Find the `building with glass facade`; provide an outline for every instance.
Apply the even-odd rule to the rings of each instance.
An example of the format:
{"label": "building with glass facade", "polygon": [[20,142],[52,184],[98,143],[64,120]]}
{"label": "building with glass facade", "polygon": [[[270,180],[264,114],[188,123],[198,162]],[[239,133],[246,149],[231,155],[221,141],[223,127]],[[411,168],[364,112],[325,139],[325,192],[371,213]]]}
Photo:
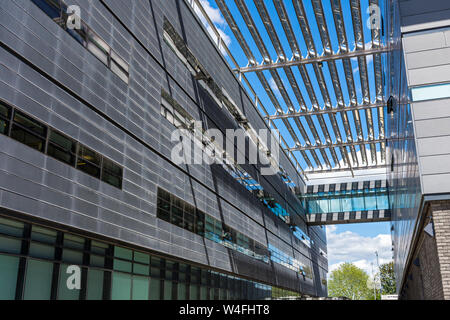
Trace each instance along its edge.
{"label": "building with glass facade", "polygon": [[[177,164],[172,160],[171,151],[176,144],[170,137],[175,129],[188,129],[193,120],[200,121],[204,128],[230,129],[243,126],[229,110],[242,110],[253,130],[268,128],[190,4],[184,1],[98,1],[21,0],[0,2],[0,65],[1,70],[0,95],[0,299],[261,299],[303,295],[326,296],[327,259],[324,227],[307,225],[304,210],[292,186],[303,187],[304,182],[285,153],[281,153],[278,161],[285,178],[279,173],[263,176],[256,164]],[[80,289],[69,288],[67,283],[72,265],[81,269]],[[69,27],[72,4],[79,7],[80,27]],[[200,70],[207,81],[197,74]]]}
{"label": "building with glass facade", "polygon": [[[450,179],[449,85],[450,5],[444,0],[370,0],[288,0],[284,1],[202,0],[127,1],[113,0],[16,0],[0,2],[0,299],[140,299],[270,299],[291,296],[326,296],[328,263],[325,224],[390,221],[398,289],[401,298],[450,298],[447,236],[450,232]],[[240,140],[247,149],[239,149]]]}
{"label": "building with glass facade", "polygon": [[450,42],[450,2],[435,0],[426,2],[420,1],[399,1],[393,9],[391,22],[394,26],[396,49],[391,61],[392,68],[390,80],[393,95],[398,97],[398,102],[393,107],[392,114],[387,125],[391,134],[391,169],[389,173],[390,206],[392,213],[392,233],[394,258],[399,297],[403,299],[450,299],[449,272],[449,237],[450,205],[449,198],[450,190],[449,179],[450,165],[448,148],[450,141],[448,121],[450,92],[447,87],[450,77],[447,71],[450,62],[448,53]]}

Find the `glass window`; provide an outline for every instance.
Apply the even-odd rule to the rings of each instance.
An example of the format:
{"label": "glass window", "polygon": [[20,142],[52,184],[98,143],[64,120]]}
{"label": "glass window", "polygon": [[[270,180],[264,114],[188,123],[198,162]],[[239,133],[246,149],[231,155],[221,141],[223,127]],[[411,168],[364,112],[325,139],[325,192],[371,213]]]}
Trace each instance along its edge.
{"label": "glass window", "polygon": [[196,218],[195,223],[196,221],[196,227],[195,232],[199,235],[204,236],[205,229],[204,231],[205,225],[205,215],[202,211],[198,210],[196,210]]}
{"label": "glass window", "polygon": [[150,268],[152,278],[160,278],[161,274],[161,269],[160,271],[159,267],[153,267],[152,265],[151,270]]}
{"label": "glass window", "polygon": [[24,300],[50,300],[51,294],[52,279],[53,269],[53,263],[36,260],[32,259],[28,259],[27,263],[24,296]]}
{"label": "glass window", "polygon": [[411,93],[412,101],[421,101],[437,99],[448,98],[450,97],[450,83],[446,83],[448,84],[443,84],[411,88]]}
{"label": "glass window", "polygon": [[149,278],[145,277],[133,276],[132,295],[132,299],[135,300],[148,300],[149,296]]}
{"label": "glass window", "polygon": [[389,206],[388,195],[386,194],[382,195],[377,196],[377,208],[378,210],[385,209],[389,209]]}
{"label": "glass window", "polygon": [[152,278],[150,282],[150,300],[159,300],[161,299],[160,294],[160,285],[161,283],[159,279]]}
{"label": "glass window", "polygon": [[104,272],[100,270],[90,269],[89,268],[87,279],[87,300],[101,300],[103,296],[103,282]]}
{"label": "glass window", "polygon": [[8,106],[4,104],[0,101],[0,118],[10,119],[10,112],[11,108]]}
{"label": "glass window", "polygon": [[21,251],[21,247],[22,241],[18,239],[16,239],[9,237],[4,236],[0,236],[0,251],[2,252],[19,254]]}
{"label": "glass window", "polygon": [[141,252],[135,251],[134,252],[134,261],[145,264],[149,264],[150,262],[150,256],[147,254]]}
{"label": "glass window", "polygon": [[128,260],[132,260],[133,251],[129,249],[124,248],[117,246],[115,246],[114,249],[114,257],[120,258]]}
{"label": "glass window", "polygon": [[62,259],[63,261],[75,264],[82,264],[83,262],[83,253],[81,252],[69,249],[63,249]]}
{"label": "glass window", "polygon": [[54,254],[55,248],[54,246],[46,245],[34,242],[31,242],[29,250],[29,255],[34,257],[48,259],[54,259]]}
{"label": "glass window", "polygon": [[11,112],[9,107],[0,102],[0,133],[5,135],[8,134],[9,121],[10,117],[10,112]]}
{"label": "glass window", "polygon": [[166,300],[172,300],[172,281],[170,280],[163,280],[164,286],[164,292],[163,299]]}
{"label": "glass window", "polygon": [[185,300],[186,298],[186,284],[184,283],[178,283],[177,294],[177,300]]}
{"label": "glass window", "polygon": [[139,263],[134,263],[133,266],[133,273],[145,275],[149,275],[150,267],[148,265],[144,265]]}
{"label": "glass window", "polygon": [[67,285],[67,282],[68,278],[74,273],[67,273],[67,269],[69,265],[65,264],[61,264],[60,269],[59,281],[58,290],[58,300],[78,300],[79,298],[80,293],[80,289],[69,289]]}
{"label": "glass window", "polygon": [[105,258],[106,257],[93,254],[90,254],[90,263],[88,263],[92,266],[99,267],[104,267],[105,263]]}
{"label": "glass window", "polygon": [[0,233],[4,234],[18,237],[22,237],[24,224],[21,222],[3,218],[0,217]]}
{"label": "glass window", "polygon": [[91,252],[96,253],[101,255],[105,255],[107,250],[109,246],[108,244],[96,241],[92,241],[91,244]]}
{"label": "glass window", "polygon": [[69,234],[64,234],[64,247],[72,248],[74,249],[83,250],[84,248],[84,243],[85,239],[84,238]]}
{"label": "glass window", "polygon": [[39,151],[44,151],[45,143],[46,127],[42,124],[28,116],[18,111],[15,111],[13,125],[11,131],[11,137],[16,140],[26,145]]}
{"label": "glass window", "polygon": [[86,31],[87,33],[86,25],[82,22],[81,28],[79,29],[66,29],[67,32],[77,41],[84,47],[88,46],[87,45],[87,40],[86,42],[87,36]]}
{"label": "glass window", "polygon": [[131,275],[118,272],[114,272],[113,274],[111,294],[111,299],[114,300],[130,300],[131,298],[131,293],[132,277]]}
{"label": "glass window", "polygon": [[129,71],[129,67],[127,63],[118,55],[113,51],[111,51],[111,57],[112,61],[114,61],[124,72],[128,73]]}
{"label": "glass window", "polygon": [[103,158],[102,171],[102,181],[103,181],[114,186],[118,188],[121,188],[122,184],[122,168],[109,159]]}
{"label": "glass window", "polygon": [[170,222],[170,203],[158,198],[157,211],[157,217],[168,222]]}
{"label": "glass window", "polygon": [[199,287],[198,285],[190,284],[189,291],[190,289],[190,300],[197,300],[199,298],[198,295],[199,291]]}
{"label": "glass window", "polygon": [[34,3],[42,10],[51,18],[53,19],[58,18],[61,16],[61,11],[60,0],[32,0],[33,4]]}
{"label": "glass window", "polygon": [[31,239],[37,241],[46,243],[53,244],[56,242],[57,232],[54,230],[34,225],[33,224],[32,228]]}
{"label": "glass window", "polygon": [[114,264],[113,269],[116,270],[127,272],[132,272],[132,263],[130,262],[125,261],[117,259],[114,259]]}
{"label": "glass window", "polygon": [[375,192],[366,192],[365,197],[365,210],[375,210],[377,209],[376,200],[376,196]]}
{"label": "glass window", "polygon": [[171,217],[171,223],[182,228],[183,226],[183,211],[182,209],[177,207],[178,206],[172,206]]}
{"label": "glass window", "polygon": [[186,203],[185,205],[184,216],[184,228],[189,231],[192,232],[194,232],[195,214],[195,208],[192,206]]}
{"label": "glass window", "polygon": [[0,255],[0,268],[1,272],[0,273],[0,300],[14,300],[15,296],[17,280],[18,269],[19,265],[19,259],[20,258],[6,255]]}
{"label": "glass window", "polygon": [[208,296],[208,288],[205,286],[201,286],[200,291],[200,300],[207,300]]}
{"label": "glass window", "polygon": [[100,178],[100,166],[101,158],[99,154],[84,146],[79,145],[78,155],[77,168],[90,175],[95,177]]}
{"label": "glass window", "polygon": [[341,199],[342,211],[344,212],[348,212],[353,211],[352,206],[352,201],[350,197],[349,196],[345,196]]}
{"label": "glass window", "polygon": [[53,130],[50,131],[48,148],[47,149],[47,154],[55,158],[68,164],[73,166],[75,164],[76,142],[73,140]]}
{"label": "glass window", "polygon": [[108,66],[108,58],[110,50],[109,46],[98,36],[91,30],[87,30],[87,49],[103,63],[107,66]]}
{"label": "glass window", "polygon": [[208,215],[205,215],[205,236],[209,239],[214,240],[214,233],[215,235],[214,228],[215,222],[213,218]]}
{"label": "glass window", "polygon": [[166,202],[170,202],[171,201],[171,197],[170,193],[160,188],[158,188],[158,197],[166,201]]}
{"label": "glass window", "polygon": [[46,133],[46,126],[42,124],[38,121],[28,116],[21,112],[16,110],[14,116],[14,123],[21,126],[21,127],[26,129],[32,134],[39,135],[37,136],[45,137]]}
{"label": "glass window", "polygon": [[111,70],[121,79],[126,83],[128,83],[129,79],[129,69],[128,64],[113,51],[111,51]]}

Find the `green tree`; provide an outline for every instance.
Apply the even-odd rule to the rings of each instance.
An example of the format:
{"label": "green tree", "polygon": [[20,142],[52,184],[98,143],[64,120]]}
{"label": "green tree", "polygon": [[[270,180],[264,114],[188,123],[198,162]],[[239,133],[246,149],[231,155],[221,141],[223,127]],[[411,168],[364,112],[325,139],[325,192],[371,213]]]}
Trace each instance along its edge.
{"label": "green tree", "polygon": [[391,262],[383,264],[380,267],[380,280],[382,288],[382,293],[385,294],[395,294],[396,292],[396,283],[394,271],[394,264],[391,260]]}
{"label": "green tree", "polygon": [[332,297],[346,297],[355,300],[364,300],[372,298],[373,300],[373,295],[367,285],[369,277],[367,273],[363,270],[350,263],[344,263],[337,270],[332,271],[328,284],[328,295]]}

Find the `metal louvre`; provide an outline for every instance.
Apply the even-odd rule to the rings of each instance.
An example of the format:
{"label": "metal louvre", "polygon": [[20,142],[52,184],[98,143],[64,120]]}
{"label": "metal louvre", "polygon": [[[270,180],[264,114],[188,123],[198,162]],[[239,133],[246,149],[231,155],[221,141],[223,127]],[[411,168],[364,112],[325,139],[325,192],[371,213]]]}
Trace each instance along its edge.
{"label": "metal louvre", "polygon": [[[271,4],[266,0],[209,0],[215,2],[248,61],[246,65],[238,65],[227,46],[226,52],[235,66],[236,74],[247,86],[255,99],[255,104],[263,110],[263,116],[272,128],[277,128],[275,121],[281,121],[295,144],[290,147],[282,137],[283,147],[301,174],[307,179],[307,173],[349,171],[353,174],[354,170],[383,167],[386,163],[385,123],[384,118],[385,100],[383,55],[389,51],[383,43],[382,29],[370,29],[370,40],[363,37],[366,25],[362,18],[362,3],[371,10],[379,4],[380,0],[307,0],[313,6],[305,7],[306,0],[270,0]],[[276,113],[270,115],[247,77],[246,73],[255,73]],[[351,59],[356,59],[361,92],[359,100]],[[208,17],[208,22],[217,36],[219,46],[226,47],[214,25]],[[281,39],[281,34],[286,41],[292,56],[288,57]],[[307,52],[301,52],[299,39],[304,40]],[[269,43],[277,53],[274,61],[271,57]],[[244,36],[250,34],[257,51]],[[350,31],[353,35],[354,43],[349,44],[348,37]],[[203,7],[200,0],[189,0],[198,6]],[[344,16],[343,3],[351,10]],[[318,30],[319,42],[311,30]],[[373,72],[368,67],[368,62],[373,61]],[[300,154],[304,161],[304,166],[298,162]],[[334,26],[332,39],[328,29]],[[360,112],[364,112],[365,124],[361,118]],[[262,61],[258,62],[255,56],[261,55]],[[238,10],[229,10],[233,4]],[[375,94],[372,98],[370,84]],[[261,19],[263,28],[258,22],[257,18]],[[332,13],[331,19],[325,9]],[[300,118],[308,124],[307,129]],[[201,8],[203,16],[208,14]],[[340,75],[340,64],[344,72]],[[263,32],[269,36],[263,39]],[[288,109],[283,111],[282,104]],[[256,17],[252,7],[256,8]],[[293,74],[298,71],[299,77]],[[287,81],[282,79],[285,74]],[[241,17],[232,17],[237,14]]]}

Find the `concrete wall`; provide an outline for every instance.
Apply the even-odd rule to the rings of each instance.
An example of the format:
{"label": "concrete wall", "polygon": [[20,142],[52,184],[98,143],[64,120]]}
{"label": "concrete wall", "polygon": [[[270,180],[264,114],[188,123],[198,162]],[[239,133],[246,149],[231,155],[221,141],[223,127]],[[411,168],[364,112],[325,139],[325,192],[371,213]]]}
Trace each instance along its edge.
{"label": "concrete wall", "polygon": [[[443,193],[450,192],[450,99],[440,99],[430,101],[416,102],[412,104],[412,109],[422,185],[422,194]],[[403,46],[407,69],[408,83],[409,87],[429,85],[440,83],[450,82],[450,28],[444,28],[403,35]]]}
{"label": "concrete wall", "polygon": [[[325,231],[318,227],[307,228],[303,217],[301,226],[316,244],[310,249],[296,241],[288,227],[220,167],[202,165],[178,166],[170,161],[172,125],[160,116],[160,92],[163,87],[195,118],[222,129],[220,121],[228,116],[211,101],[162,39],[162,17],[167,16],[215,80],[226,89],[256,129],[266,127],[264,122],[201,25],[184,1],[139,1],[125,2],[118,0],[97,1],[79,0],[70,3],[80,5],[82,19],[131,65],[129,86],[123,82],[29,0],[0,1],[0,98],[124,166],[123,189],[119,190],[0,134],[0,207],[81,229],[166,254],[296,290],[300,288],[310,294],[324,295],[326,288],[317,281],[304,281],[285,267],[268,265],[269,272],[256,273],[258,262],[248,257],[238,257],[223,246],[156,218],[156,191],[159,186],[182,198],[239,231],[266,245],[268,241],[313,266],[315,274],[323,276],[327,268],[327,260],[319,255],[319,248],[326,251]],[[301,216],[300,204],[278,177],[262,177],[261,184],[283,203],[287,200]],[[299,186],[303,182],[282,154],[280,162]],[[257,174],[257,168],[248,166],[246,170]]]}

